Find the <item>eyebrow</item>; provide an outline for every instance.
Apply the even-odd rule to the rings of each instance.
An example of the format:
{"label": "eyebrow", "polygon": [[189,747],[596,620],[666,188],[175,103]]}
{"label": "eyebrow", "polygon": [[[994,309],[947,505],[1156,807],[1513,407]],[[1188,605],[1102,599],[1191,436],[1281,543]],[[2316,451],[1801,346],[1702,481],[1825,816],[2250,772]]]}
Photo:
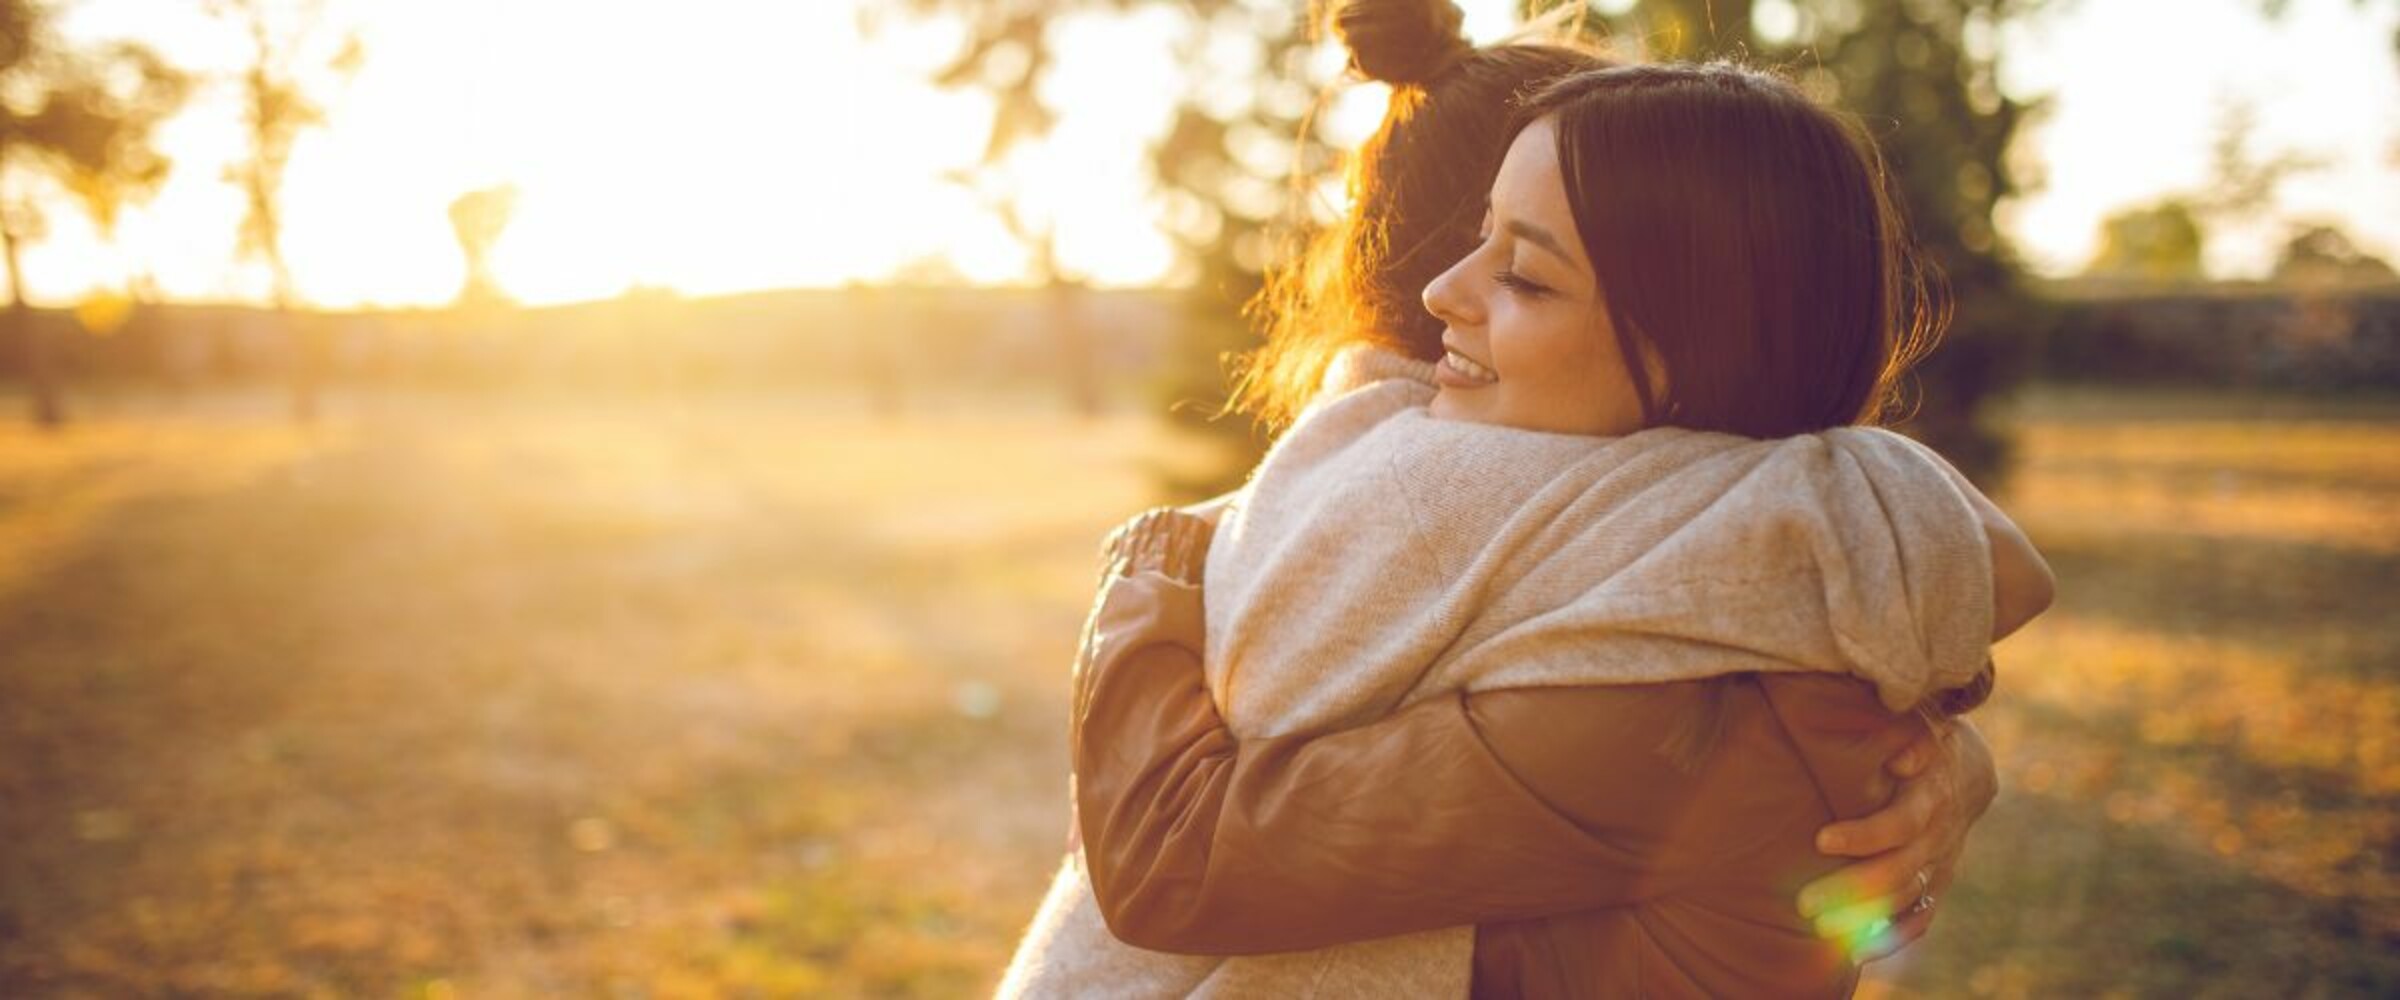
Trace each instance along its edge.
{"label": "eyebrow", "polygon": [[1561,241],[1549,231],[1520,220],[1511,220],[1503,227],[1509,232],[1523,239],[1547,250],[1568,264],[1579,266],[1574,255],[1570,254]]}

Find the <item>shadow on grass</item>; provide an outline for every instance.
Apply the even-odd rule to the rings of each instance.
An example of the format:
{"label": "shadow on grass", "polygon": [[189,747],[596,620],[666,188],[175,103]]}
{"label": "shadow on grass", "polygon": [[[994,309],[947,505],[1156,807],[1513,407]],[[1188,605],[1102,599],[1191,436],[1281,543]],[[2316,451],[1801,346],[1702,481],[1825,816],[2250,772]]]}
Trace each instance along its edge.
{"label": "shadow on grass", "polygon": [[2194,536],[2157,530],[2114,532],[2044,533],[2039,544],[2060,580],[2059,606],[2082,616],[2155,633],[2276,648],[2294,652],[2317,670],[2352,679],[2400,681],[2400,631],[2390,627],[2393,588],[2400,585],[2400,557],[2310,542]]}
{"label": "shadow on grass", "polygon": [[540,474],[485,470],[464,483],[450,453],[424,436],[373,440],[222,492],[135,497],[107,510],[0,612],[0,994],[390,994],[439,980],[506,993],[583,994],[621,988],[945,996],[995,977],[1057,858],[1065,811],[1062,688],[1079,609],[1027,580],[1086,582],[1100,530],[1060,519],[970,545],[918,545],[860,524],[860,512],[789,497],[637,517]]}
{"label": "shadow on grass", "polygon": [[1875,976],[1924,995],[2069,996],[2387,996],[2400,989],[2400,943],[2365,926],[2355,900],[2314,896],[2261,877],[2234,861],[2195,849],[2156,831],[2116,824],[2079,797],[2008,794],[1997,803],[1973,837],[1962,881],[1943,902],[1943,915],[1927,942]]}

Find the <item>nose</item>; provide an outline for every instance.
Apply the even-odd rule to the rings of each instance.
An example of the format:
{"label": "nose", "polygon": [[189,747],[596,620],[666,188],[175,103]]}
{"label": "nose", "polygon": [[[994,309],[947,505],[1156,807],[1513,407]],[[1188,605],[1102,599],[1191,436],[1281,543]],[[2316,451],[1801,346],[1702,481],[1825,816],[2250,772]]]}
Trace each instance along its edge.
{"label": "nose", "polygon": [[1474,326],[1480,322],[1480,314],[1467,280],[1468,264],[1473,257],[1471,253],[1438,276],[1424,288],[1421,298],[1426,309],[1449,327]]}

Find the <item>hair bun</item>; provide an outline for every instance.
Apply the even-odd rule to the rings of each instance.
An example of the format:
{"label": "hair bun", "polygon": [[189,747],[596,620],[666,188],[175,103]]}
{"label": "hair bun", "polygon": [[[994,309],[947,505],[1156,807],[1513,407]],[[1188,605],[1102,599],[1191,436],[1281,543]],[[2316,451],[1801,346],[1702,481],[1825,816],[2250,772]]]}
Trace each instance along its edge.
{"label": "hair bun", "polygon": [[1437,76],[1474,48],[1462,33],[1463,13],[1451,0],[1339,0],[1331,16],[1333,30],[1351,54],[1350,66],[1367,78],[1396,85],[1424,83]]}

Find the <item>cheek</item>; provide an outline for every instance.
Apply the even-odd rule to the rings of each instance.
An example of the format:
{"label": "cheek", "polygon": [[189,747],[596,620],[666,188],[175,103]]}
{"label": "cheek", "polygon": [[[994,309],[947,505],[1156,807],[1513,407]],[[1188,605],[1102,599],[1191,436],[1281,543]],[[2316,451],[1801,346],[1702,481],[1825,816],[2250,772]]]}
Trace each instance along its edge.
{"label": "cheek", "polygon": [[1514,360],[1519,371],[1549,385],[1582,385],[1592,382],[1597,360],[1594,338],[1581,324],[1566,322],[1555,311],[1546,315],[1530,311],[1523,335],[1514,339]]}
{"label": "cheek", "polygon": [[1627,433],[1627,413],[1638,411],[1613,342],[1604,329],[1569,317],[1553,315],[1537,334],[1519,338],[1514,362],[1527,377],[1516,380],[1519,393],[1510,405],[1523,409],[1521,416],[1555,430],[1579,433]]}

